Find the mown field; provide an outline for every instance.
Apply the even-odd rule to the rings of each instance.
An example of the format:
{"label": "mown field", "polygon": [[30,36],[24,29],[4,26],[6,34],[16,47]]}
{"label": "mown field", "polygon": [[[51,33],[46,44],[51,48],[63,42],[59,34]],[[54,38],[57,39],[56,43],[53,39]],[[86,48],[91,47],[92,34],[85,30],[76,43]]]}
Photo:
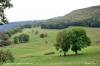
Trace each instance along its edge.
{"label": "mown field", "polygon": [[[30,36],[30,42],[26,43],[18,44],[16,44],[9,46],[1,48],[0,49],[9,49],[13,54],[15,58],[15,62],[13,63],[8,62],[2,65],[3,66],[100,66],[100,28],[89,28],[83,27],[86,31],[88,36],[90,37],[92,41],[92,45],[88,47],[83,49],[84,50],[77,52],[80,54],[78,55],[74,55],[74,52],[70,51],[68,52],[66,57],[63,56],[63,52],[61,57],[60,55],[59,57],[60,53],[56,51],[55,47],[53,46],[56,40],[57,33],[62,30],[43,29],[37,28],[25,29],[24,28],[23,33],[29,34]],[[46,38],[40,38],[39,35],[40,34],[42,33],[47,33],[48,35],[48,37]],[[51,52],[55,52],[55,54],[49,55],[45,55],[43,54],[48,53]],[[37,29],[39,32],[40,33],[36,35],[32,30],[36,31]],[[15,35],[21,34],[19,33]]]}

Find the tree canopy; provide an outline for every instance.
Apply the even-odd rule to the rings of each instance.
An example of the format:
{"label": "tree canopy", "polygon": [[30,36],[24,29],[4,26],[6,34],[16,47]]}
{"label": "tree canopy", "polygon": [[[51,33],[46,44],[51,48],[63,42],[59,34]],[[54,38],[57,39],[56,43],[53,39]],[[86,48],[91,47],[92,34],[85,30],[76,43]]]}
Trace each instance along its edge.
{"label": "tree canopy", "polygon": [[0,23],[3,22],[4,23],[8,23],[8,21],[4,12],[4,11],[6,8],[10,8],[14,5],[11,4],[11,0],[0,0]]}
{"label": "tree canopy", "polygon": [[71,27],[73,28],[69,28],[59,33],[57,37],[56,44],[55,45],[57,50],[61,49],[64,53],[64,56],[66,56],[66,52],[70,49],[75,52],[76,55],[77,53],[77,51],[80,50],[85,47],[90,46],[91,42],[90,39],[87,35],[84,29],[77,27]]}

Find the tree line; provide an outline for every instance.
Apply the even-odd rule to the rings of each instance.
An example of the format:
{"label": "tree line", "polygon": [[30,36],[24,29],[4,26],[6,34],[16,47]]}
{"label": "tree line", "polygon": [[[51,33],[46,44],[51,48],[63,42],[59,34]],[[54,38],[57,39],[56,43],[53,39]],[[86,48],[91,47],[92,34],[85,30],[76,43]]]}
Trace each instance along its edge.
{"label": "tree line", "polygon": [[47,20],[46,22],[42,22],[40,25],[42,29],[62,29],[66,28],[70,26],[78,26],[91,27],[100,27],[100,20],[96,18],[87,18],[89,19],[80,20],[82,21],[73,22],[69,20],[64,21],[62,20],[61,22],[57,21],[53,21]]}

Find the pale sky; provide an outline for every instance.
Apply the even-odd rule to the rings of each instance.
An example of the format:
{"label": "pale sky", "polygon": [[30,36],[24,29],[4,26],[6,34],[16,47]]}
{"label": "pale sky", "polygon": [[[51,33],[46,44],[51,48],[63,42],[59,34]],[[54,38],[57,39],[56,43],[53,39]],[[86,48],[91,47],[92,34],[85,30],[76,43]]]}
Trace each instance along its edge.
{"label": "pale sky", "polygon": [[14,7],[10,9],[8,9],[5,11],[8,19],[12,22],[13,21],[17,21],[32,20],[36,20],[47,19],[58,16],[62,16],[72,11],[72,10],[88,7],[93,6],[100,5],[100,0],[12,0],[13,5]]}

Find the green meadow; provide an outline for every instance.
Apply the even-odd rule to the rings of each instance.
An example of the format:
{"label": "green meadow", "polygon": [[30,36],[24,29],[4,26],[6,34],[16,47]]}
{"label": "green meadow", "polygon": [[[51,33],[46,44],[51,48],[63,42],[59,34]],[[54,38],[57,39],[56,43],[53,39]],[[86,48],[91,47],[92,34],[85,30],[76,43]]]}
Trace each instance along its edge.
{"label": "green meadow", "polygon": [[[88,47],[83,49],[77,53],[80,53],[77,55],[75,55],[75,53],[71,51],[68,52],[66,57],[63,56],[63,54],[62,52],[60,57],[60,53],[57,51],[56,50],[54,46],[55,41],[56,43],[56,37],[58,32],[62,30],[50,29],[42,29],[38,28],[24,29],[22,33],[25,33],[29,35],[30,37],[30,41],[28,43],[14,44],[13,44],[9,46],[4,47],[0,47],[0,49],[9,49],[13,54],[15,58],[15,61],[12,63],[8,62],[3,64],[2,66],[100,66],[100,28],[94,28],[82,27],[86,30],[87,34],[90,38],[92,42],[91,46]],[[40,34],[43,33],[47,33],[48,35],[48,37],[44,38],[40,38]],[[37,29],[39,32],[40,33],[36,35],[32,30],[36,31]],[[51,53],[49,52],[54,52],[54,54],[49,55],[45,55],[45,53]],[[21,34],[19,33],[15,34],[17,35]],[[12,37],[13,38],[15,35]]]}

